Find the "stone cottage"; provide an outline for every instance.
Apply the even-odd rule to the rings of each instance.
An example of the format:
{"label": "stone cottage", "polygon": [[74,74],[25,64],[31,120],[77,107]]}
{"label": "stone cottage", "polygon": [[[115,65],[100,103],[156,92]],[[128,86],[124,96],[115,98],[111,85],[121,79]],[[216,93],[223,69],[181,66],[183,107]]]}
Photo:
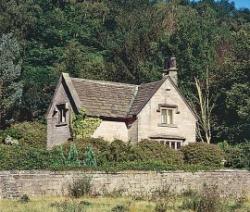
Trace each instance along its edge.
{"label": "stone cottage", "polygon": [[72,137],[70,127],[70,121],[72,113],[78,113],[82,107],[86,110],[88,116],[101,118],[101,123],[92,135],[95,138],[101,137],[106,140],[111,141],[115,139],[119,139],[125,142],[129,142],[136,143],[143,139],[150,139],[164,144],[174,149],[178,149],[182,146],[196,141],[196,125],[197,119],[192,109],[180,91],[177,86],[177,71],[175,58],[173,56],[166,64],[163,73],[162,79],[154,82],[137,85],[112,82],[73,78],[65,73],[62,74],[57,85],[54,96],[48,110],[47,117],[47,148],[67,142]]}

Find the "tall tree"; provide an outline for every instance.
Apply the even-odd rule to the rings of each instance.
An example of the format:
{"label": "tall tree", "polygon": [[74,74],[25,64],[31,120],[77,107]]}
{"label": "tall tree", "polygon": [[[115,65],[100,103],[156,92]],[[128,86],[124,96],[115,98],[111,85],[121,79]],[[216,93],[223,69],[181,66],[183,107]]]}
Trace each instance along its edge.
{"label": "tall tree", "polygon": [[7,120],[12,119],[14,114],[15,110],[14,106],[20,101],[22,94],[22,82],[20,81],[21,71],[20,47],[16,39],[10,34],[4,34],[0,39],[0,100],[1,98],[0,105],[0,127],[3,127]]}

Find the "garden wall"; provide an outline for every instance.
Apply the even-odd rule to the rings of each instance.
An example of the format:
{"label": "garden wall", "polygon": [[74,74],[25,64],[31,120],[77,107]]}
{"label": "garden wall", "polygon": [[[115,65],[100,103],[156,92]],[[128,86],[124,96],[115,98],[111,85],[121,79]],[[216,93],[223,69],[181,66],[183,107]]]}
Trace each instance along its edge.
{"label": "garden wall", "polygon": [[127,171],[115,173],[95,172],[71,171],[60,172],[44,171],[0,171],[0,198],[16,198],[24,194],[31,196],[41,196],[45,195],[50,196],[58,196],[67,195],[69,186],[74,179],[80,178],[85,176],[89,176],[92,178],[91,183],[92,184],[91,191],[92,195],[100,195],[109,193],[118,192],[124,195],[139,196],[149,196],[153,194],[153,192],[167,186],[177,193],[179,193],[190,188],[199,190],[203,187],[204,183],[207,185],[217,185],[219,190],[222,195],[241,195],[242,193],[250,195],[250,172],[241,170],[224,170],[220,171],[200,172],[193,173],[180,171],[170,172],[137,171]]}

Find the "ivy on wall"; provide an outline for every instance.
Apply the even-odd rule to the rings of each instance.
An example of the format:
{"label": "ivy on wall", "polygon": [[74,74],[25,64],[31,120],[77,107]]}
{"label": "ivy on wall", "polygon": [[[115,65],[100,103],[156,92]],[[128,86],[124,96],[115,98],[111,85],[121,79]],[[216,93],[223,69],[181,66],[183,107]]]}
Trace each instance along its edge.
{"label": "ivy on wall", "polygon": [[83,109],[82,108],[78,114],[73,114],[72,116],[71,125],[73,136],[76,139],[82,138],[86,138],[90,137],[99,126],[101,122],[101,119],[92,117],[87,117],[86,113],[87,112]]}

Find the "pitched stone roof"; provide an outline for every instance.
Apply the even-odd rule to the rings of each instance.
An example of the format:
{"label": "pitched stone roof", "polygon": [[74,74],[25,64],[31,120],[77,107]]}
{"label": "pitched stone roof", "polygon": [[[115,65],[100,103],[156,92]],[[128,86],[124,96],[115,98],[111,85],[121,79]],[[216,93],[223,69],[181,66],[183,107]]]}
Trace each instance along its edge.
{"label": "pitched stone roof", "polygon": [[136,96],[131,107],[131,108],[129,112],[130,115],[134,115],[139,113],[146,104],[151,98],[153,95],[159,88],[165,80],[166,79],[163,79],[161,80],[149,83],[139,85],[138,87],[138,91]]}
{"label": "pitched stone roof", "polygon": [[[154,82],[137,85],[121,83],[104,81],[91,80],[76,78],[72,78],[66,73],[62,73],[62,79],[66,84],[71,95],[75,103],[78,110],[82,108],[86,109],[87,114],[91,116],[125,119],[133,116],[138,114],[143,108],[168,77],[164,77],[163,79]],[[181,94],[177,87],[172,83],[187,104],[192,112],[192,109]]]}
{"label": "pitched stone roof", "polygon": [[135,85],[120,83],[101,81],[90,80],[75,78],[71,78],[74,87],[79,97],[81,103],[81,107],[84,107],[86,110],[88,115],[97,116],[109,117],[114,118],[125,118],[128,116],[129,110],[132,104],[136,94],[137,86]]}
{"label": "pitched stone roof", "polygon": [[81,107],[85,108],[88,115],[94,116],[116,118],[126,118],[130,116],[138,114],[144,106],[150,99],[156,91],[165,80],[162,80],[150,83],[139,85],[128,84],[122,83],[102,81],[82,79],[78,78],[70,78],[73,86],[79,98]]}

